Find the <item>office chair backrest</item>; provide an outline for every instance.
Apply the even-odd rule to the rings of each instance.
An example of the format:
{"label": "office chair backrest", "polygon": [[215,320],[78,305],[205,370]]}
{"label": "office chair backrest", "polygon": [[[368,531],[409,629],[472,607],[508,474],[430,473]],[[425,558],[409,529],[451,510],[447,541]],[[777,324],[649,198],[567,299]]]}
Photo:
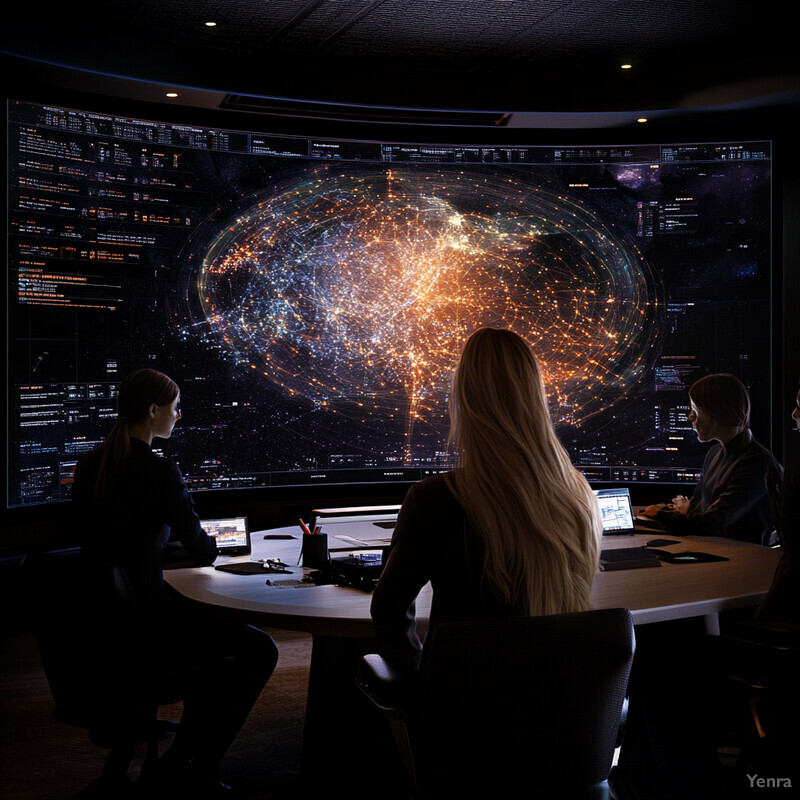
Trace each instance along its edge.
{"label": "office chair backrest", "polygon": [[99,636],[89,625],[90,602],[81,572],[79,551],[75,549],[31,554],[26,557],[23,567],[27,574],[31,614],[45,672],[57,705],[65,713],[87,708],[99,693],[95,688],[97,676],[94,654]]}
{"label": "office chair backrest", "polygon": [[613,609],[551,616],[447,623],[435,627],[426,657],[420,716],[419,744],[415,756],[419,794],[424,797],[601,797],[605,795],[634,648],[633,624],[629,610]]}
{"label": "office chair backrest", "polygon": [[135,653],[125,643],[130,639],[136,640],[124,573],[113,567],[88,574],[84,571],[79,551],[72,549],[29,555],[22,567],[27,571],[32,617],[43,666],[56,706],[54,714],[60,720],[87,728],[93,741],[104,746],[112,746],[118,741],[130,741],[132,727],[146,725],[151,711],[141,700],[141,681]]}

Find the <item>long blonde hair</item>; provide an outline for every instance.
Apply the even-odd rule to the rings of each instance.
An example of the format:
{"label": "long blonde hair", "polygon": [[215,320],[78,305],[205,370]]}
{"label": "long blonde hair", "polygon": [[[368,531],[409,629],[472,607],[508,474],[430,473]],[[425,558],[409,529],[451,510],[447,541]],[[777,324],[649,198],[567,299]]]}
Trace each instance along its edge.
{"label": "long blonde hair", "polygon": [[597,568],[602,527],[597,499],[586,481],[573,466],[553,430],[538,363],[526,342],[510,330],[481,328],[468,338],[453,380],[450,437],[459,454],[459,468],[448,475],[448,484],[485,548],[484,575],[492,592],[511,613],[535,615],[591,609],[591,587]]}

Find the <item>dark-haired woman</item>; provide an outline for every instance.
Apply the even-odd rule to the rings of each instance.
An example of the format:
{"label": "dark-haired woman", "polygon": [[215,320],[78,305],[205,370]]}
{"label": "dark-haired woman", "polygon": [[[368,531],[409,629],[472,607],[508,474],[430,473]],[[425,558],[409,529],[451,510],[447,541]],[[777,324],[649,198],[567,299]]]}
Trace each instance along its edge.
{"label": "dark-haired woman", "polygon": [[781,475],[781,467],[770,451],[755,440],[749,428],[750,396],[744,384],[733,374],[710,374],[694,383],[689,390],[690,408],[689,419],[701,442],[716,442],[705,458],[701,479],[695,488],[691,500],[683,496],[674,497],[669,506],[651,505],[640,512],[662,523],[667,530],[678,535],[716,535],[768,545],[773,528],[767,494],[766,475]]}
{"label": "dark-haired woman", "polygon": [[213,796],[228,789],[217,778],[222,759],[276,665],[277,649],[271,637],[257,628],[215,619],[189,607],[165,587],[162,571],[164,549],[169,537],[179,540],[189,557],[198,566],[210,565],[216,558],[216,543],[202,528],[178,466],[150,450],[154,438],[168,439],[180,416],[178,387],[168,376],[154,370],[142,369],[131,374],[119,385],[117,421],[103,445],[80,460],[76,467],[73,500],[86,582],[95,599],[93,615],[102,632],[97,657],[108,666],[114,716],[132,729],[155,716],[157,696],[164,688],[184,701],[180,730],[166,754],[146,771],[154,789],[174,786],[192,790],[194,796]]}

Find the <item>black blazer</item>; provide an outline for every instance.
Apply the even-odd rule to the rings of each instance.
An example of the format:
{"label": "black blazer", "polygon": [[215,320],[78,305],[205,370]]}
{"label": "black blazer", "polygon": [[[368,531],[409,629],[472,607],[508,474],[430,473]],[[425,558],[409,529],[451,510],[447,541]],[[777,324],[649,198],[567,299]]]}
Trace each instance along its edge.
{"label": "black blazer", "polygon": [[773,529],[767,492],[767,474],[782,474],[782,469],[771,452],[756,441],[748,428],[724,445],[716,444],[710,448],[705,459],[701,479],[695,488],[688,512],[684,514],[665,510],[659,511],[655,518],[664,524],[667,530],[678,535],[717,535],[761,544]]}
{"label": "black blazer", "polygon": [[372,598],[371,610],[379,652],[402,675],[419,670],[423,647],[415,622],[415,600],[420,590],[430,581],[433,590],[430,629],[440,622],[509,615],[508,610],[502,609],[483,582],[483,546],[468,524],[464,512],[447,487],[444,475],[437,475],[412,485],[399,512],[388,560]]}
{"label": "black blazer", "polygon": [[77,530],[87,575],[100,574],[109,566],[122,566],[139,610],[155,612],[164,599],[163,568],[164,548],[170,536],[181,542],[191,560],[199,566],[212,564],[216,556],[216,543],[202,528],[179,468],[167,458],[157,456],[144,441],[132,438],[130,454],[107,499],[101,501],[94,497],[94,486],[101,460],[101,450],[96,450],[81,459],[76,467],[73,494]]}

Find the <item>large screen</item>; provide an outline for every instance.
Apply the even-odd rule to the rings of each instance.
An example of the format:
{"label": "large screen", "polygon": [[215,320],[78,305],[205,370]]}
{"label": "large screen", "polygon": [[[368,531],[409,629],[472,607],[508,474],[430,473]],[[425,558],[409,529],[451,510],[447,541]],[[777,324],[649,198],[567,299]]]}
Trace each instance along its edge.
{"label": "large screen", "polygon": [[687,420],[687,385],[709,372],[734,372],[751,388],[755,435],[768,444],[771,373],[771,146],[769,141],[663,142],[650,144],[497,146],[296,137],[188,126],[12,101],[8,103],[7,505],[13,507],[67,500],[76,459],[101,443],[115,420],[115,387],[128,372],[144,366],[163,370],[180,384],[182,418],[171,439],[155,445],[178,463],[192,490],[406,483],[453,466],[447,443],[449,382],[465,337],[480,326],[511,327],[528,341],[541,362],[556,430],[574,462],[592,483],[695,483],[704,454]]}

